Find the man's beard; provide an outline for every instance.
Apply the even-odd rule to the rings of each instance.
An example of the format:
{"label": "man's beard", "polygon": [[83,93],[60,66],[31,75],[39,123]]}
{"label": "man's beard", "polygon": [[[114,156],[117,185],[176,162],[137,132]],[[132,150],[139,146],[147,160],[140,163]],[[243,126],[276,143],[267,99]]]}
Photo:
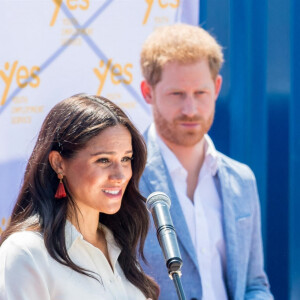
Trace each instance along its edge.
{"label": "man's beard", "polygon": [[[157,130],[161,137],[168,142],[178,145],[188,147],[193,146],[200,142],[206,133],[208,132],[212,125],[214,117],[214,110],[207,120],[203,119],[201,116],[197,115],[191,118],[183,115],[177,117],[171,121],[166,120],[159,111],[156,106],[153,106],[153,115]],[[201,125],[196,129],[185,129],[181,127],[178,123],[184,122],[196,122]]]}

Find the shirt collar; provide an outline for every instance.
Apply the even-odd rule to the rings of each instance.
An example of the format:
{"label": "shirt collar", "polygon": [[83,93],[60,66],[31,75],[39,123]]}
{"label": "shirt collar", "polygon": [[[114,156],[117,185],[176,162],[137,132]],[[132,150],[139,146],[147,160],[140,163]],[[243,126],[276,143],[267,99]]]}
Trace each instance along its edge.
{"label": "shirt collar", "polygon": [[82,234],[79,232],[77,230],[73,224],[68,220],[66,220],[65,231],[65,235],[66,247],[68,251],[72,246],[74,242],[78,239],[81,239],[82,241],[83,237]]}
{"label": "shirt collar", "polygon": [[[104,233],[107,244],[108,254],[109,252],[110,261],[114,269],[115,269],[116,265],[116,263],[121,252],[121,249],[117,244],[114,238],[112,231],[109,229],[104,225],[100,223],[99,222],[99,227]],[[77,241],[83,240],[83,237],[81,233],[77,231],[75,227],[71,222],[67,220],[66,222],[65,231],[66,248],[67,248],[68,252],[75,243]]]}
{"label": "shirt collar", "polygon": [[[218,168],[218,164],[219,158],[218,153],[215,148],[214,144],[210,137],[206,133],[204,136],[204,146],[205,156],[203,164],[201,170],[207,169],[210,170],[211,175],[214,176],[216,175]],[[187,177],[187,173],[175,155],[162,140],[159,135],[155,131],[158,145],[160,147],[162,155],[165,161],[170,174],[180,171]]]}
{"label": "shirt collar", "polygon": [[218,170],[219,162],[219,158],[220,160],[218,153],[215,148],[214,144],[210,137],[206,134],[204,136],[205,145],[204,143],[205,151],[205,156],[204,163],[208,165],[207,166],[210,171],[212,176],[215,176]]}
{"label": "shirt collar", "polygon": [[[80,239],[83,240],[83,236],[82,235],[69,220],[66,220],[65,231],[65,232],[66,247],[68,251],[72,246],[76,240]],[[99,222],[99,227],[104,233],[107,244],[114,248],[119,248],[117,245],[115,240],[113,234],[110,229],[109,229],[104,225],[100,223]]]}
{"label": "shirt collar", "polygon": [[160,149],[165,162],[166,162],[167,166],[168,169],[170,173],[173,173],[183,169],[184,170],[186,174],[186,170],[182,168],[182,166],[175,154],[173,153],[163,141],[157,133],[155,131],[158,145]]}

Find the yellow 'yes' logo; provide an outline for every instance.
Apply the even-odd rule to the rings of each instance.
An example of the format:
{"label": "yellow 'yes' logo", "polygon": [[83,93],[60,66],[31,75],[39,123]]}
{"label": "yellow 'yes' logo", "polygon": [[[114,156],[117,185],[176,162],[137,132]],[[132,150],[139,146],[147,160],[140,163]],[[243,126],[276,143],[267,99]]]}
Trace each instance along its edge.
{"label": "yellow 'yes' logo", "polygon": [[[159,6],[163,9],[168,8],[166,7],[176,8],[179,6],[180,2],[180,0],[158,0],[158,2]],[[146,24],[153,6],[155,0],[144,0],[146,1],[148,6],[144,17],[143,22],[142,24],[144,25]]]}
{"label": "yellow 'yes' logo", "polygon": [[110,71],[110,76],[111,82],[115,85],[117,85],[121,83],[127,84],[127,85],[131,83],[133,79],[133,76],[129,69],[132,69],[133,65],[130,63],[125,64],[123,68],[119,63],[113,64],[112,63],[112,59],[109,59],[106,64],[102,59],[99,64],[100,68],[105,67],[103,72],[101,73],[99,69],[95,68],[93,70],[100,82],[97,93],[97,95],[100,95],[107,77],[107,76]]}
{"label": "yellow 'yes' logo", "polygon": [[[79,9],[83,10],[87,10],[89,7],[89,0],[66,0],[66,5],[69,10],[75,10],[79,8]],[[63,1],[64,0],[51,0],[54,2],[55,6],[54,12],[53,13],[52,18],[50,22],[50,26],[54,26],[55,23]]]}
{"label": "yellow 'yes' logo", "polygon": [[[33,66],[30,70],[25,66],[18,66],[18,61],[13,62],[10,67],[9,61],[4,64],[4,70],[0,70],[0,76],[2,79],[4,83],[4,90],[1,98],[0,105],[2,105],[5,103],[9,90],[14,78],[15,78],[17,84],[19,88],[25,88],[28,84],[33,88],[34,88],[38,87],[40,83],[40,79],[38,75],[36,73],[41,69],[37,66]],[[33,78],[32,79],[29,83],[28,80],[31,76]]]}

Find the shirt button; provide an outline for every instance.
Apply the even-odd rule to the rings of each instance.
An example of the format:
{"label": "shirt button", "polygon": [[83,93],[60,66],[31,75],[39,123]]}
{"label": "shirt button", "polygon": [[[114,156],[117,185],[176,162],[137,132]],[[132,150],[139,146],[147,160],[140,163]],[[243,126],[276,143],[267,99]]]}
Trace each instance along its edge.
{"label": "shirt button", "polygon": [[207,253],[206,248],[202,247],[200,250],[202,254],[206,254]]}

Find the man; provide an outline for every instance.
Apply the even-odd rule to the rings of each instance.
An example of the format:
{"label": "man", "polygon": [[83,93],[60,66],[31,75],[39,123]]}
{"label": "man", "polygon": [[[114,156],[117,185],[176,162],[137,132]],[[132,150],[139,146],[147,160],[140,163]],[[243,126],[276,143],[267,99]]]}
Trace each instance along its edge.
{"label": "man", "polygon": [[[212,141],[207,134],[213,122],[215,110],[215,104],[222,85],[222,78],[219,73],[223,60],[222,49],[208,32],[195,26],[177,24],[157,29],[144,43],[141,54],[141,64],[144,80],[141,85],[142,94],[148,104],[152,106],[154,122],[145,133],[148,152],[148,162],[141,180],[140,189],[145,197],[156,190],[168,194],[172,202],[170,211],[178,238],[183,264],[181,277],[186,299],[211,300],[273,299],[269,289],[269,284],[263,268],[263,257],[260,221],[260,209],[255,178],[249,167],[231,159],[216,150]],[[145,245],[145,255],[150,265],[144,265],[146,271],[155,278],[161,288],[160,299],[167,300],[178,299],[173,282],[169,279],[162,252],[157,241],[155,230],[152,226]]]}

